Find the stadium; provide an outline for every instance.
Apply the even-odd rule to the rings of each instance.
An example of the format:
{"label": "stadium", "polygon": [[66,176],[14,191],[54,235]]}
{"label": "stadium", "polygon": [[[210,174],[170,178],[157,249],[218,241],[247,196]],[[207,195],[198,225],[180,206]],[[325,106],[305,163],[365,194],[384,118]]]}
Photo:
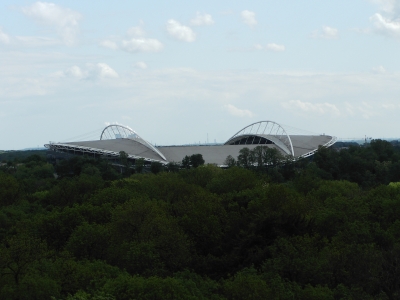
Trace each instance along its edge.
{"label": "stadium", "polygon": [[82,141],[63,143],[55,143],[51,142],[43,146],[52,151],[72,154],[75,155],[85,155],[96,158],[101,157],[112,159],[120,156],[120,152],[123,151],[128,155],[128,159],[134,163],[137,159],[144,159],[145,163],[158,162],[165,164],[172,162],[180,163],[185,156],[190,156],[194,154],[201,154],[206,164],[213,164],[224,167],[227,156],[238,157],[239,151],[245,147],[252,149],[258,146],[276,148],[282,155],[291,157],[294,159],[303,158],[311,156],[317,151],[319,146],[328,147],[334,144],[338,138],[323,134],[319,135],[315,134],[288,134],[284,127],[277,123],[272,121],[261,121],[249,125],[240,130],[222,144],[189,145],[173,146],[155,146],[150,143],[140,136],[133,130],[126,126],[116,124],[105,127],[101,133],[99,140]]}

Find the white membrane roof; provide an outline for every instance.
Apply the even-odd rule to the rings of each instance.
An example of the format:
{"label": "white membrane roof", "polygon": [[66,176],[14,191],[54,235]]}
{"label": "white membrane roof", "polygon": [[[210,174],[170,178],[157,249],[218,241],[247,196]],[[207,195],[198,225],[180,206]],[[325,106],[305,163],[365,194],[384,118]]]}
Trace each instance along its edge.
{"label": "white membrane roof", "polygon": [[[120,151],[126,152],[131,159],[143,158],[149,161],[158,161],[163,163],[174,162],[181,162],[184,157],[196,154],[201,154],[206,163],[221,165],[225,163],[226,158],[230,155],[236,159],[239,155],[239,151],[245,147],[252,149],[258,146],[277,148],[283,155],[292,154],[294,158],[311,156],[320,146],[330,146],[337,141],[335,137],[327,135],[288,135],[280,125],[271,121],[262,121],[250,125],[241,130],[231,138],[223,145],[169,146],[163,146],[155,147],[143,139],[135,132],[129,128],[119,125],[111,125],[106,127],[103,131],[100,140],[49,144],[45,146],[51,150],[65,152],[74,153],[78,152],[96,155],[118,156]],[[274,143],[264,144],[244,144],[230,145],[229,142],[238,140],[242,137],[252,136],[252,135],[268,139]],[[270,134],[265,134],[264,130],[268,130],[280,139],[269,139]],[[290,152],[286,146],[290,146]]]}

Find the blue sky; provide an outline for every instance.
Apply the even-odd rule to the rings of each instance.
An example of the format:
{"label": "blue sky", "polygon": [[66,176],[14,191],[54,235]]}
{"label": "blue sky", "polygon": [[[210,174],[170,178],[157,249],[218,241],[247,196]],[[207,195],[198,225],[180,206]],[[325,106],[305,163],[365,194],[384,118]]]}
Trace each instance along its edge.
{"label": "blue sky", "polygon": [[105,124],[116,123],[128,125],[146,139],[156,144],[179,144],[207,141],[223,142],[247,124],[262,120],[271,120],[295,128],[319,134],[324,133],[346,138],[369,136],[375,138],[400,137],[400,0],[385,0],[269,1],[67,1],[44,2],[4,0],[0,5],[0,149],[17,149],[40,146],[51,141],[65,141],[75,138],[97,139]]}

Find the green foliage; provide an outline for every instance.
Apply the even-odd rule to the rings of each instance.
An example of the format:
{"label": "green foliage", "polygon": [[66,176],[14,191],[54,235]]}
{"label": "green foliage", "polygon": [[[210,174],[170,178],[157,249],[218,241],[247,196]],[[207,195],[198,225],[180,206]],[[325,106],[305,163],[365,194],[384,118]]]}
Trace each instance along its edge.
{"label": "green foliage", "polygon": [[245,269],[238,273],[237,273],[233,279],[225,281],[223,286],[224,290],[224,294],[226,295],[227,299],[237,300],[244,299],[260,299],[258,300],[266,299],[270,299],[274,297],[267,282],[261,277],[256,274],[255,270],[247,270]]}
{"label": "green foliage", "polygon": [[205,162],[201,154],[194,154],[192,155],[191,155],[189,159],[190,159],[190,165],[194,168],[196,168],[202,165],[204,165]]}
{"label": "green foliage", "polygon": [[179,170],[179,164],[178,164],[174,162],[169,162],[171,163],[168,163],[166,167],[166,171],[171,172],[178,172]]}
{"label": "green foliage", "polygon": [[124,300],[137,299],[161,299],[180,299],[184,300],[189,299],[204,299],[206,298],[194,296],[191,290],[185,286],[184,282],[177,278],[168,277],[164,278],[156,277],[152,277],[146,278],[138,276],[132,276],[124,275],[112,280],[108,281],[104,287],[104,291],[112,295],[115,295],[116,299]]}
{"label": "green foliage", "polygon": [[237,163],[235,159],[230,155],[229,154],[225,160],[224,164],[228,166],[228,167],[232,167],[236,165]]}
{"label": "green foliage", "polygon": [[[110,226],[113,243],[123,245],[114,254],[113,258],[116,264],[134,273],[144,273],[149,267],[151,272],[155,272],[151,270],[152,265],[158,266],[163,265],[170,271],[177,271],[183,269],[185,265],[190,259],[189,242],[176,220],[168,215],[164,204],[157,201],[153,201],[146,199],[133,199],[115,208]],[[125,257],[121,255],[121,251],[127,251]]]}
{"label": "green foliage", "polygon": [[150,169],[153,174],[157,174],[162,171],[163,167],[163,165],[159,162],[152,162],[150,168]]}
{"label": "green foliage", "polygon": [[17,180],[12,176],[2,173],[0,173],[0,206],[4,206],[14,204],[17,199],[19,192],[19,184]]}
{"label": "green foliage", "polygon": [[32,158],[37,160],[39,158],[44,161],[46,156],[47,150],[22,150],[20,151],[0,151],[0,161],[27,161],[31,159]]}
{"label": "green foliage", "polygon": [[106,259],[106,251],[110,244],[109,242],[111,238],[109,232],[105,226],[94,223],[92,224],[85,222],[75,228],[69,238],[64,248],[78,259]]}
{"label": "green foliage", "polygon": [[188,156],[186,155],[183,159],[181,163],[182,167],[186,169],[192,168],[190,167],[196,168],[202,165],[204,165],[205,162],[201,154],[194,154],[190,156]]}
{"label": "green foliage", "polygon": [[237,159],[238,163],[238,165],[245,168],[249,168],[251,165],[252,161],[251,152],[249,148],[245,147],[239,151],[239,155]]}
{"label": "green foliage", "polygon": [[400,182],[391,182],[390,181],[389,186],[395,189],[400,189]]}
{"label": "green foliage", "polygon": [[221,194],[225,193],[238,192],[245,189],[253,188],[258,184],[256,175],[252,172],[248,170],[242,168],[236,167],[232,167],[219,175],[215,177],[211,180],[207,186],[207,189],[214,193]]}
{"label": "green foliage", "polygon": [[190,167],[190,157],[186,155],[183,159],[181,163],[182,167],[186,169],[189,169]]}
{"label": "green foliage", "polygon": [[[6,164],[0,173],[0,299],[74,299],[87,300],[136,299],[392,299],[400,298],[400,188],[400,156],[398,146],[377,140],[365,146],[353,146],[339,151],[322,147],[313,158],[294,161],[279,154],[274,148],[261,146],[241,151],[237,167],[232,157],[229,169],[197,165],[188,156],[182,170],[172,163],[164,169],[155,163],[149,167],[152,172],[136,167],[136,173],[131,175],[103,160],[80,157],[49,164],[39,155]],[[120,163],[129,164],[122,155]]]}
{"label": "green foliage", "polygon": [[219,168],[215,166],[211,165],[206,165],[198,168],[187,170],[181,170],[179,173],[180,176],[186,183],[196,185],[205,188],[213,179],[214,178],[223,174],[223,171]]}
{"label": "green foliage", "polygon": [[145,165],[144,161],[145,162],[143,158],[138,158],[140,159],[136,159],[135,164],[135,169],[136,173],[142,173]]}
{"label": "green foliage", "polygon": [[[105,294],[101,292],[98,292],[93,295],[84,291],[80,290],[73,295],[68,295],[68,297],[64,299],[69,300],[115,300],[117,299],[113,296]],[[54,297],[53,300],[55,300]]]}

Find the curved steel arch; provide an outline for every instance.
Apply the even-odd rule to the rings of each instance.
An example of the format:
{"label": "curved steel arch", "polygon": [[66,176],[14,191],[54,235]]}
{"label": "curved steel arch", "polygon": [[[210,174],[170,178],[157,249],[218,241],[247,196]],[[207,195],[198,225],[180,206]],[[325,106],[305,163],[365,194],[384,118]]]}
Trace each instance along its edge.
{"label": "curved steel arch", "polygon": [[232,136],[232,137],[225,142],[225,145],[231,144],[235,140],[242,138],[248,137],[248,138],[256,136],[265,138],[271,141],[289,155],[295,156],[294,155],[293,145],[290,136],[286,132],[284,128],[279,124],[273,121],[260,121],[251,124],[245,127]]}
{"label": "curved steel arch", "polygon": [[116,139],[120,138],[125,139],[129,139],[134,140],[138,142],[146,147],[150,149],[157,154],[166,161],[168,161],[167,160],[163,154],[153,146],[153,145],[142,138],[134,131],[128,127],[122,125],[116,124],[112,124],[105,127],[101,134],[100,139],[101,140]]}

